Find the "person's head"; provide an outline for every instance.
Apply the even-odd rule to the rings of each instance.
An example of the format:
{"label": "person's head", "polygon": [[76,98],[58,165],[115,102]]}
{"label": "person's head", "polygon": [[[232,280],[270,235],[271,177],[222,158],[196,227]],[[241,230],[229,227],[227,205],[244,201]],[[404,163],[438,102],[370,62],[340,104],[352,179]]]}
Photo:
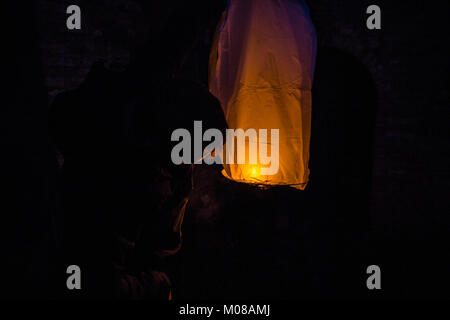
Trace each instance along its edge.
{"label": "person's head", "polygon": [[[208,92],[207,88],[193,82],[181,80],[170,80],[153,89],[153,93],[142,97],[135,101],[134,105],[135,113],[135,144],[137,152],[136,156],[139,179],[148,192],[144,196],[147,202],[147,209],[168,225],[158,228],[157,233],[163,233],[168,231],[167,227],[172,228],[172,232],[179,232],[181,213],[195,185],[193,185],[193,175],[196,166],[190,163],[177,165],[172,162],[171,153],[173,148],[177,142],[171,141],[172,133],[177,129],[186,129],[194,136],[193,127],[195,121],[202,121],[203,127],[203,132],[210,128],[219,129],[223,134],[227,127],[224,115],[218,100]],[[192,149],[195,143],[192,138]],[[221,166],[216,168],[221,171]]]}

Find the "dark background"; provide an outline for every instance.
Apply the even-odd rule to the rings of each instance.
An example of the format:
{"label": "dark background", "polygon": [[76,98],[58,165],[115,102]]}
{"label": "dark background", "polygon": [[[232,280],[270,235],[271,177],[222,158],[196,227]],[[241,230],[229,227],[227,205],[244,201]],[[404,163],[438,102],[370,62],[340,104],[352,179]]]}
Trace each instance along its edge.
{"label": "dark background", "polygon": [[[306,297],[359,298],[449,298],[448,292],[449,166],[448,31],[447,25],[448,3],[416,1],[377,1],[382,10],[382,30],[369,31],[365,26],[368,1],[333,1],[317,0],[310,2],[312,17],[318,33],[319,47],[313,107],[313,128],[310,187],[302,194],[273,190],[262,194],[250,188],[235,186],[216,187],[205,178],[198,184],[210,194],[196,197],[185,223],[185,247],[180,256],[179,296],[183,298],[302,298]],[[6,76],[5,99],[0,118],[2,155],[1,164],[4,228],[4,289],[1,296],[53,296],[46,284],[58,268],[54,258],[59,236],[58,191],[54,150],[48,135],[47,113],[50,104],[58,93],[73,89],[81,84],[95,61],[105,60],[119,70],[126,67],[136,48],[158,35],[159,26],[169,22],[175,31],[186,32],[193,18],[191,14],[172,16],[173,8],[180,4],[175,1],[156,2],[120,1],[63,1],[39,0],[25,10],[18,4],[5,5],[9,31],[4,39]],[[212,6],[194,17],[205,26],[203,39],[196,44],[179,75],[206,84],[208,55],[218,10]],[[382,268],[382,292],[368,292],[365,287],[365,268],[373,263]],[[82,31],[67,31],[65,10],[69,4],[79,4],[82,10]],[[162,54],[171,50],[170,43],[181,41],[176,32],[168,34],[172,37],[152,48]],[[241,213],[254,210],[262,203],[274,210],[264,209],[265,215],[246,215]]]}

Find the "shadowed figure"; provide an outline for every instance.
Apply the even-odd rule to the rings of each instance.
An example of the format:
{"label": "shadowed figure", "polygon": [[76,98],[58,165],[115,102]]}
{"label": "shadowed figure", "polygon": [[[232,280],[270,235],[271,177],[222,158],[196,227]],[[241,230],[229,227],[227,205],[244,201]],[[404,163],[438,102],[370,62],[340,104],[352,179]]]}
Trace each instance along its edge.
{"label": "shadowed figure", "polygon": [[192,128],[195,121],[203,121],[204,129],[212,128],[225,129],[226,125],[219,103],[203,86],[192,81],[175,79],[177,72],[204,30],[203,21],[195,15],[184,29],[176,19],[184,7],[180,6],[171,21],[161,33],[156,43],[150,42],[136,54],[136,58],[126,72],[114,72],[105,68],[102,62],[95,63],[84,82],[75,90],[57,95],[51,110],[51,130],[63,165],[61,169],[62,180],[64,221],[63,249],[65,265],[76,264],[82,269],[83,291],[69,293],[69,297],[91,298],[118,297],[167,299],[175,294],[172,276],[174,256],[181,246],[181,226],[186,205],[193,187],[191,178],[193,167],[189,164],[176,166],[171,161],[171,133],[178,128]]}
{"label": "shadowed figure", "polygon": [[[113,277],[121,273],[120,295],[167,298],[169,292],[154,294],[154,287],[144,283],[153,281],[157,271],[168,270],[162,258],[173,255],[179,248],[182,214],[192,188],[191,180],[192,168],[189,164],[177,166],[171,162],[171,134],[176,128],[191,128],[195,120],[202,120],[205,128],[225,128],[225,122],[218,102],[200,85],[185,80],[168,80],[143,92],[133,92],[119,79],[97,64],[80,89],[57,96],[53,108],[53,129],[58,149],[64,158],[64,165],[62,169],[64,196],[64,214],[65,218],[64,241],[67,263],[80,265],[86,280],[85,290],[80,293],[92,297],[101,297],[109,292],[115,292]],[[116,269],[112,268],[112,256],[116,257]],[[115,243],[120,250],[116,251]]]}

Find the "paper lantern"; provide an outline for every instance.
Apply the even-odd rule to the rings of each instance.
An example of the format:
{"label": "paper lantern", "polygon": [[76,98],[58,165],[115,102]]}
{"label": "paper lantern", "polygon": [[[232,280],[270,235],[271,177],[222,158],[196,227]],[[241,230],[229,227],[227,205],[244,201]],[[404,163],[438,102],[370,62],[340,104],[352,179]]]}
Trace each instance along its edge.
{"label": "paper lantern", "polygon": [[[210,90],[221,102],[229,128],[236,129],[268,129],[279,129],[279,170],[275,175],[260,175],[263,166],[258,158],[258,164],[224,164],[224,172],[227,177],[236,181],[268,185],[289,185],[302,190],[306,187],[309,175],[309,158],[311,123],[311,90],[314,71],[316,51],[316,33],[304,1],[284,0],[232,0],[223,16],[223,21],[219,24],[210,58]],[[269,150],[272,139],[268,138]]]}

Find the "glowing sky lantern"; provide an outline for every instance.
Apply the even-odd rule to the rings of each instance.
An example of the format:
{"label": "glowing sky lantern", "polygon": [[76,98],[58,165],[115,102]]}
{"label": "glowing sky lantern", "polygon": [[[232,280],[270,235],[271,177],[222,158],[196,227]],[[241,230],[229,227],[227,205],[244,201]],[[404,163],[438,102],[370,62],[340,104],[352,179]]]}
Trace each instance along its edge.
{"label": "glowing sky lantern", "polygon": [[[267,185],[288,185],[301,189],[305,189],[309,176],[309,159],[311,120],[311,108],[312,100],[311,93],[316,53],[316,33],[310,18],[308,9],[303,0],[232,0],[218,28],[210,60],[210,90],[219,100],[225,113],[229,128],[254,129],[279,129],[279,171],[273,175],[262,175],[261,170],[264,166],[259,158],[257,164],[240,164],[224,165],[224,174],[232,180]],[[270,137],[267,143],[272,144]]]}

